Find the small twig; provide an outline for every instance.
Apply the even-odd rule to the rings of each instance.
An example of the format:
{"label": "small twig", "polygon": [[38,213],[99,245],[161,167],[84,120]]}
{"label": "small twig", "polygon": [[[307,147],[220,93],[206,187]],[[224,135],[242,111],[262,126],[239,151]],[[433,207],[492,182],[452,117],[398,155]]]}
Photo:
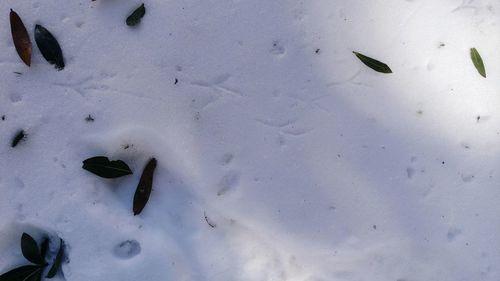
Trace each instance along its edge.
{"label": "small twig", "polygon": [[216,224],[212,222],[211,222],[206,213],[205,211],[204,213],[204,217],[207,223],[211,228],[215,228],[216,226]]}

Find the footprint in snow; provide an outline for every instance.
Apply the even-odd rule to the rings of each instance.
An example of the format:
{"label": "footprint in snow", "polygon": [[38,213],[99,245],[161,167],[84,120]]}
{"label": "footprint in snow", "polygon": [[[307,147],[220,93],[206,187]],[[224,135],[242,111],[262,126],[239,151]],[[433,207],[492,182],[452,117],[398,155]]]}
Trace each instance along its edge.
{"label": "footprint in snow", "polygon": [[239,182],[240,177],[239,173],[234,171],[230,171],[223,176],[219,183],[219,188],[217,194],[219,196],[223,195],[234,188]]}
{"label": "footprint in snow", "polygon": [[141,250],[141,247],[139,242],[135,240],[128,240],[121,242],[114,247],[113,252],[114,256],[120,259],[130,259],[140,254]]}
{"label": "footprint in snow", "polygon": [[281,56],[285,54],[286,53],[286,49],[282,43],[278,40],[274,40],[272,44],[272,48],[270,49],[270,53],[277,56]]}

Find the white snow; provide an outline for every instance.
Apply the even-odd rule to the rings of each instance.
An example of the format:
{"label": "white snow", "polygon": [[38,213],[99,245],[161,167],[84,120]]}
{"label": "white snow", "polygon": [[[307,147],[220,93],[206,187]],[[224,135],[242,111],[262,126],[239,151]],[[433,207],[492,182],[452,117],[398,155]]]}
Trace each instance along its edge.
{"label": "white snow", "polygon": [[[137,28],[125,26],[125,17],[142,2],[127,0],[68,1],[56,0],[5,0],[0,3],[2,13],[0,33],[0,114],[6,117],[0,124],[0,274],[26,262],[20,254],[19,240],[23,231],[39,237],[45,232],[65,239],[67,258],[57,279],[70,281],[205,280],[229,281],[280,280],[297,281],[364,280],[423,281],[500,280],[500,51],[500,2],[492,0],[315,0],[235,0],[177,1],[145,0],[146,14]],[[43,24],[58,40],[65,56],[66,68],[59,72],[43,59],[33,40],[32,67],[26,67],[17,56],[11,37],[8,13],[12,7],[21,17],[32,37],[35,24]],[[98,155],[126,161],[135,174],[112,180],[97,177],[81,168],[83,159]],[[142,214],[132,215],[132,198],[144,165],[153,155],[158,161],[151,198]],[[387,63],[395,73],[378,74],[361,63],[351,51],[357,51]],[[470,60],[469,49],[477,47],[486,65],[487,79],[480,77]],[[17,130],[24,129],[28,137],[15,148],[9,146]],[[89,113],[96,121],[85,122]]]}

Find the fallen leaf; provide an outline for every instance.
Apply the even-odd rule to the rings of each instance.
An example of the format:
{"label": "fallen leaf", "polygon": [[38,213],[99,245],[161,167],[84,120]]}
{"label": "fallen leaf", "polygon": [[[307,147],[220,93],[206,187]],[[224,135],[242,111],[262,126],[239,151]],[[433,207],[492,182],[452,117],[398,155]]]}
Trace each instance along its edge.
{"label": "fallen leaf", "polygon": [[139,215],[147,203],[149,199],[152,189],[153,178],[155,167],[156,169],[157,162],[155,158],[152,158],[147,164],[143,171],[137,188],[134,196],[133,205],[133,211],[134,215]]}
{"label": "fallen leaf", "polygon": [[52,278],[55,276],[59,269],[61,265],[62,260],[64,253],[64,242],[61,238],[60,240],[60,244],[59,249],[57,253],[56,257],[46,277],[48,278]]}
{"label": "fallen leaf", "polygon": [[41,254],[37,243],[29,234],[25,233],[23,233],[21,239],[21,248],[23,256],[29,261],[35,264],[41,265],[45,265],[46,263]]}
{"label": "fallen leaf", "polygon": [[24,131],[25,130],[22,130],[18,131],[18,132],[13,139],[11,143],[11,147],[16,147],[22,139],[23,140],[26,136],[26,135]]}
{"label": "fallen leaf", "polygon": [[353,51],[353,52],[365,65],[374,70],[381,73],[392,73],[392,71],[388,65],[384,63],[374,59],[366,56],[360,53]]}
{"label": "fallen leaf", "polygon": [[471,59],[475,67],[479,73],[479,74],[485,78],[486,78],[486,73],[484,64],[482,59],[479,53],[476,49],[477,48],[472,48],[471,47],[470,52]]}
{"label": "fallen leaf", "polygon": [[126,20],[126,24],[129,26],[134,26],[140,23],[140,22],[142,18],[145,14],[146,10],[145,9],[144,3],[137,8],[128,16]]}
{"label": "fallen leaf", "polygon": [[38,278],[40,278],[43,267],[38,265],[26,265],[11,270],[1,275],[0,276],[0,281],[36,281],[41,280]]}
{"label": "fallen leaf", "polygon": [[55,38],[47,29],[40,25],[35,25],[35,40],[38,47],[44,58],[51,64],[55,65],[56,69],[61,70],[65,67],[62,51],[58,42]]}
{"label": "fallen leaf", "polygon": [[132,172],[127,164],[121,160],[111,161],[105,156],[96,156],[83,161],[83,166],[82,168],[99,176],[105,178],[114,178],[121,177],[127,175],[132,174]]}
{"label": "fallen leaf", "polygon": [[10,19],[11,31],[14,44],[17,52],[19,56],[26,65],[29,66],[31,65],[32,45],[29,35],[21,19],[17,13],[11,9],[10,12]]}
{"label": "fallen leaf", "polygon": [[44,239],[40,247],[40,254],[44,259],[44,261],[48,250],[49,242],[50,242],[48,238],[44,238]]}

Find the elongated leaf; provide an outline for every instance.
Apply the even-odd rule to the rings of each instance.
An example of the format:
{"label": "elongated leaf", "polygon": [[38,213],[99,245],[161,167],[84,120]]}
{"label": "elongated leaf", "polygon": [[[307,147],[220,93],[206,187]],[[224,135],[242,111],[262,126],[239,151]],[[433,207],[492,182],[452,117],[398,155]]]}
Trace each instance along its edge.
{"label": "elongated leaf", "polygon": [[374,59],[366,56],[360,53],[353,51],[353,52],[365,65],[374,70],[381,73],[392,73],[392,71],[388,65],[384,63]]}
{"label": "elongated leaf", "polygon": [[10,12],[10,19],[11,31],[14,44],[17,52],[20,57],[24,63],[28,66],[31,64],[32,46],[29,35],[21,19],[16,12],[11,9]]}
{"label": "elongated leaf", "polygon": [[45,261],[46,257],[46,256],[49,244],[49,240],[48,238],[44,238],[44,239],[40,247],[40,254]]}
{"label": "elongated leaf", "polygon": [[40,25],[35,25],[35,40],[38,47],[44,58],[51,64],[55,65],[56,69],[61,70],[65,67],[62,51],[58,42],[55,38],[47,29]]}
{"label": "elongated leaf", "polygon": [[28,277],[26,281],[41,281],[42,279],[43,269],[44,271],[45,266],[41,266],[40,270],[39,270],[32,275]]}
{"label": "elongated leaf", "polygon": [[60,244],[59,249],[57,253],[56,257],[46,277],[49,278],[53,278],[59,270],[62,260],[64,253],[64,242],[61,238],[60,240]]}
{"label": "elongated leaf", "polygon": [[126,24],[129,26],[134,26],[140,23],[140,22],[142,18],[145,14],[146,10],[145,9],[144,3],[137,8],[128,16],[126,20]]}
{"label": "elongated leaf", "polygon": [[139,215],[147,203],[149,199],[152,189],[153,178],[155,167],[156,169],[157,162],[155,158],[152,158],[147,164],[143,171],[137,188],[134,196],[133,205],[133,211],[134,215]]}
{"label": "elongated leaf", "polygon": [[34,265],[25,265],[27,266],[22,266],[9,271],[5,273],[0,276],[0,281],[36,281],[40,280],[39,277],[43,268],[42,266]]}
{"label": "elongated leaf", "polygon": [[23,256],[29,261],[35,264],[42,265],[47,264],[41,255],[37,242],[30,235],[26,233],[23,233],[21,239],[21,248]]}
{"label": "elongated leaf", "polygon": [[24,139],[25,139],[26,135],[24,131],[25,130],[20,130],[14,137],[12,140],[11,145],[11,147],[16,147],[19,143],[21,141]]}
{"label": "elongated leaf", "polygon": [[479,53],[476,49],[477,48],[472,48],[471,47],[470,52],[471,59],[475,67],[479,73],[479,74],[485,78],[486,78],[486,73],[484,64],[482,59]]}
{"label": "elongated leaf", "polygon": [[97,175],[104,178],[114,178],[121,177],[127,175],[132,174],[132,172],[127,164],[121,160],[111,161],[105,156],[96,156],[83,161],[83,169],[84,169]]}

